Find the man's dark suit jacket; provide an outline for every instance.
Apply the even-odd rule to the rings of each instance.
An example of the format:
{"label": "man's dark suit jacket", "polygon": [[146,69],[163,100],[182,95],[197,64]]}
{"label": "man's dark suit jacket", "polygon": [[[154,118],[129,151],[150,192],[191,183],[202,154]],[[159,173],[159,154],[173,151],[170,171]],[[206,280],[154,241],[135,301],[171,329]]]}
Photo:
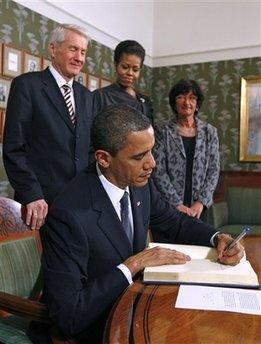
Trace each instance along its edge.
{"label": "man's dark suit jacket", "polygon": [[11,184],[15,191],[15,199],[24,204],[43,198],[50,204],[63,187],[79,172],[88,166],[88,157],[90,142],[90,126],[92,119],[92,95],[88,90],[77,82],[73,83],[76,111],[76,128],[73,127],[63,96],[54,78],[48,68],[41,72],[26,73],[14,79],[12,83],[8,102],[4,134],[3,151],[3,158],[6,171]]}
{"label": "man's dark suit jacket", "polygon": [[142,251],[145,247],[148,227],[153,231],[163,231],[172,238],[175,243],[210,245],[210,238],[215,232],[212,227],[170,208],[163,200],[153,184],[152,180],[145,186],[140,188],[130,187],[130,197],[132,206],[134,226],[134,243],[132,252],[130,244],[112,204],[97,175],[95,166],[90,166],[89,169],[79,174],[54,201],[47,218],[46,224],[41,230],[43,245],[42,267],[45,284],[44,291],[44,297],[48,307],[50,316],[63,332],[68,335],[74,335],[86,330],[86,338],[90,341],[82,341],[86,343],[96,343],[103,328],[106,317],[110,309],[115,301],[128,285],[127,279],[117,266],[132,255]]}

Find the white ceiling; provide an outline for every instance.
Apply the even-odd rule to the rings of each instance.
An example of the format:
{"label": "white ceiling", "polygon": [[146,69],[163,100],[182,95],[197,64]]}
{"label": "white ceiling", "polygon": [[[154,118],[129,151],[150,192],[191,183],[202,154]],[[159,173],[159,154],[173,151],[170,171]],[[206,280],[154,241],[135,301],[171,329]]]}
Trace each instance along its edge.
{"label": "white ceiling", "polygon": [[78,23],[87,27],[93,39],[114,49],[115,45],[120,41],[126,39],[136,39],[145,47],[147,54],[145,62],[151,66],[173,65],[227,59],[261,56],[261,2],[249,0],[239,1],[235,0],[219,1],[210,0],[200,1],[195,0],[185,1],[180,0],[164,1],[160,0],[134,1],[121,0],[117,1],[84,1],[76,0],[72,1],[60,0],[16,0],[17,2],[58,22],[69,22]]}

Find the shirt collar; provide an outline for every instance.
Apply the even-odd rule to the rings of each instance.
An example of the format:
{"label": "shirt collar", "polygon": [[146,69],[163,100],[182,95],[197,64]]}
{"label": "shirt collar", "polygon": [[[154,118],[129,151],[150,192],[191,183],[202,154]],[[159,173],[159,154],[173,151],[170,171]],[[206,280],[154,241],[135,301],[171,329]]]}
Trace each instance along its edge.
{"label": "shirt collar", "polygon": [[66,81],[64,77],[52,66],[54,65],[50,65],[49,68],[49,69],[51,73],[55,79],[60,89],[64,84],[68,84],[72,89],[73,80],[74,79],[72,79],[68,81]]}
{"label": "shirt collar", "polygon": [[126,189],[122,189],[111,183],[102,173],[97,162],[96,166],[97,172],[100,180],[104,188],[112,202],[112,203],[119,202],[123,196],[125,191],[127,191],[129,194],[129,188],[127,185]]}

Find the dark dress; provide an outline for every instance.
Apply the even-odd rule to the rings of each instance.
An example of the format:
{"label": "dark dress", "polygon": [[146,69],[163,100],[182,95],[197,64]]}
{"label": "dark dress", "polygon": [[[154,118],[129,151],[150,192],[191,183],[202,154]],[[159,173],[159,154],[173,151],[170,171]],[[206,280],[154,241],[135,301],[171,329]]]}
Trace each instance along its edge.
{"label": "dark dress", "polygon": [[[183,204],[186,206],[191,207],[192,203],[191,201],[192,199],[192,180],[193,162],[194,158],[196,141],[196,137],[188,137],[182,136],[182,140],[184,147],[186,155],[186,172],[185,189],[183,201]],[[203,210],[201,214],[200,219],[205,222],[207,222],[207,208],[203,205]]]}
{"label": "dark dress", "polygon": [[118,84],[114,83],[114,84],[98,89],[93,92],[94,98],[94,102],[96,105],[96,113],[98,113],[104,108],[109,105],[118,104],[124,104],[129,106],[137,110],[142,113],[148,117],[153,126],[153,112],[152,103],[149,97],[136,92],[136,98],[133,97],[128,93]]}
{"label": "dark dress", "polygon": [[183,204],[189,207],[191,206],[192,192],[192,177],[193,163],[195,148],[196,141],[196,137],[188,137],[182,136],[182,139],[186,155],[186,171],[185,190],[184,195]]}

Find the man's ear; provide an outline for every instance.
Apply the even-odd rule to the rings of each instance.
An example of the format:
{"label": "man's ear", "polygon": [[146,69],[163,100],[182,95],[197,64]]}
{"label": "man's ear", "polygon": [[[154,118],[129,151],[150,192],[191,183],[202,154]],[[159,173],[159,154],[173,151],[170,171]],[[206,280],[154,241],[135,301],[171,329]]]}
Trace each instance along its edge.
{"label": "man's ear", "polygon": [[106,151],[102,150],[98,150],[96,151],[95,152],[95,158],[97,162],[100,166],[104,168],[108,168],[110,165],[111,155]]}
{"label": "man's ear", "polygon": [[55,50],[55,44],[52,42],[51,42],[48,47],[48,51],[51,58],[55,57],[54,56]]}

